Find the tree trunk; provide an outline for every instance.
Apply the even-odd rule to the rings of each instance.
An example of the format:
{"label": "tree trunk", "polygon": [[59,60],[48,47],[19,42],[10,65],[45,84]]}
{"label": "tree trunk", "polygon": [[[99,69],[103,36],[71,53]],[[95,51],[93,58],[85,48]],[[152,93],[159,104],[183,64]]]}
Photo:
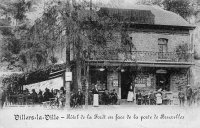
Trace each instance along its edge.
{"label": "tree trunk", "polygon": [[80,59],[77,59],[76,62],[76,76],[77,90],[78,88],[82,90],[81,79],[81,68],[82,68]]}

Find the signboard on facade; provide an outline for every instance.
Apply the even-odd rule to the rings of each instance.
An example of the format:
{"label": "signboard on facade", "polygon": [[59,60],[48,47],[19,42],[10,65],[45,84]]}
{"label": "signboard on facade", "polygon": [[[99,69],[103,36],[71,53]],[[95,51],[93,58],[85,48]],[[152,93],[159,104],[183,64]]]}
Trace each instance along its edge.
{"label": "signboard on facade", "polygon": [[72,81],[72,72],[65,72],[65,81]]}
{"label": "signboard on facade", "polygon": [[118,86],[118,80],[116,79],[114,80],[113,81],[113,86],[116,87]]}
{"label": "signboard on facade", "polygon": [[146,84],[135,84],[135,87],[142,88],[146,87]]}

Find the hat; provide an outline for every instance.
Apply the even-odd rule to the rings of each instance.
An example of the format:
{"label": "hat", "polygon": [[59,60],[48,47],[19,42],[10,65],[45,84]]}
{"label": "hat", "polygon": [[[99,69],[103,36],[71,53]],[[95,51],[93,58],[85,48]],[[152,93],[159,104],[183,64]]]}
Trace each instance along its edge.
{"label": "hat", "polygon": [[189,83],[187,86],[188,87],[190,87]]}

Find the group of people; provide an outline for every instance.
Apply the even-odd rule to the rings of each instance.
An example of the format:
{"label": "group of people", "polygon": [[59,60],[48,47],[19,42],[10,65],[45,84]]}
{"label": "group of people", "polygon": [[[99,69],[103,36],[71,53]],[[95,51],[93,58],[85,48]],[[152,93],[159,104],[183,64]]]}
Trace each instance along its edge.
{"label": "group of people", "polygon": [[75,107],[79,107],[80,106],[81,107],[84,103],[85,96],[84,95],[81,90],[82,89],[78,89],[78,91],[76,92],[71,92],[70,99],[70,107],[75,108]]}
{"label": "group of people", "polygon": [[92,100],[93,98],[93,106],[98,106],[99,104],[106,105],[113,105],[117,104],[118,100],[118,96],[115,89],[113,89],[109,91],[108,89],[103,90],[103,91],[101,94],[98,88],[98,87],[97,83],[91,91],[93,96]]}
{"label": "group of people", "polygon": [[179,103],[180,101],[180,106],[184,106],[185,102],[186,101],[187,101],[187,105],[190,106],[194,104],[197,104],[199,107],[200,103],[200,87],[195,89],[192,89],[190,85],[187,85],[185,92],[183,89],[180,89],[179,94],[178,92]]}
{"label": "group of people", "polygon": [[139,90],[135,91],[135,88],[131,85],[129,90],[128,92],[127,101],[130,102],[134,102],[138,105],[154,105],[167,104],[169,103],[169,99],[167,98],[166,91],[161,89],[159,89],[156,91],[149,90],[151,91],[143,90]]}
{"label": "group of people", "polygon": [[110,92],[106,89],[102,94],[101,98],[102,100],[102,104],[105,105],[116,105],[118,101],[118,96],[115,89],[111,90]]}
{"label": "group of people", "polygon": [[136,94],[136,104],[141,105],[158,105],[162,104],[164,100],[162,99],[164,99],[164,95],[162,91],[161,90],[155,91],[145,92],[147,91],[141,90],[142,91],[138,90],[138,92]]}
{"label": "group of people", "polygon": [[[136,94],[136,104],[141,105],[158,105],[165,104],[163,105],[171,104],[171,103],[174,99],[173,100],[174,96],[173,94],[169,94],[173,96],[171,97],[168,96],[166,91],[161,89],[156,90],[158,91],[149,91],[139,90]],[[194,104],[200,105],[200,87],[197,89],[192,89],[190,85],[187,85],[186,88],[186,90],[182,89],[179,90],[178,94],[178,98],[180,106],[184,106],[185,105],[185,101],[187,101],[187,105],[190,106]]]}
{"label": "group of people", "polygon": [[30,97],[29,97],[32,101],[33,104],[41,104],[43,102],[49,101],[53,100],[56,101],[58,106],[62,106],[64,105],[65,97],[65,91],[63,87],[61,87],[60,90],[56,89],[51,89],[51,92],[50,89],[46,88],[44,92],[41,91],[41,88],[38,93],[34,90],[36,89],[32,89],[32,91],[30,94],[28,89],[25,89],[24,94],[26,95],[30,95]]}

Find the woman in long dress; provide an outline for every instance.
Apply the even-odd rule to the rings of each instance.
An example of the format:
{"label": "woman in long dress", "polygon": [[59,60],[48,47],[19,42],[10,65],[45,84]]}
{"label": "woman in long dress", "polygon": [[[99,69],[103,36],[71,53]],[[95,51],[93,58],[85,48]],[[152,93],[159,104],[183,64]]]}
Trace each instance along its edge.
{"label": "woman in long dress", "polygon": [[93,95],[93,106],[95,107],[99,106],[99,97],[98,92],[99,94],[97,83],[92,91]]}
{"label": "woman in long dress", "polygon": [[162,94],[160,89],[159,89],[156,95],[156,103],[157,105],[161,105],[162,103]]}
{"label": "woman in long dress", "polygon": [[134,96],[133,87],[131,83],[130,88],[128,92],[127,101],[129,102],[133,102]]}

